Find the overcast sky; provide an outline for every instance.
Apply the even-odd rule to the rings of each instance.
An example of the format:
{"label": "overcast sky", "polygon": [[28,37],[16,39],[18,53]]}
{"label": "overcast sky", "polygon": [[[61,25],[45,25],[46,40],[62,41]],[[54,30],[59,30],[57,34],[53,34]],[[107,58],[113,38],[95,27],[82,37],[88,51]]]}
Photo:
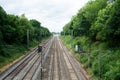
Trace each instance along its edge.
{"label": "overcast sky", "polygon": [[25,14],[28,19],[35,19],[41,22],[42,24],[42,26],[46,27],[52,32],[58,32],[62,31],[63,26],[70,21],[71,17],[77,13],[79,9],[85,5],[89,0],[1,0],[0,3],[0,4],[4,9],[7,13],[12,14],[18,15]]}

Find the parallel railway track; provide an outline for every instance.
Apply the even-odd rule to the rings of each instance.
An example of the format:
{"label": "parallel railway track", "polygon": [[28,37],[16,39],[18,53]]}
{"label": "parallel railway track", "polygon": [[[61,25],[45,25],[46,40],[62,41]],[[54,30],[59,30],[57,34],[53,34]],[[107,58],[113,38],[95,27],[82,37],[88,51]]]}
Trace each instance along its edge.
{"label": "parallel railway track", "polygon": [[[39,53],[37,53],[37,48],[36,48],[32,51],[19,61],[17,62],[8,69],[1,74],[0,75],[0,80],[32,80],[32,78],[34,75],[34,74],[38,67],[41,63],[40,64],[41,60],[41,57]],[[41,44],[46,48],[43,50],[43,54],[42,52],[43,56],[44,56],[48,49],[50,45],[49,44],[51,43],[51,39]]]}
{"label": "parallel railway track", "polygon": [[71,56],[67,48],[63,45],[61,41],[60,41],[62,49],[63,49],[66,56],[68,57],[69,61],[71,64],[78,78],[78,80],[89,80],[84,73],[82,67],[78,61],[74,58],[73,58],[72,54]]}

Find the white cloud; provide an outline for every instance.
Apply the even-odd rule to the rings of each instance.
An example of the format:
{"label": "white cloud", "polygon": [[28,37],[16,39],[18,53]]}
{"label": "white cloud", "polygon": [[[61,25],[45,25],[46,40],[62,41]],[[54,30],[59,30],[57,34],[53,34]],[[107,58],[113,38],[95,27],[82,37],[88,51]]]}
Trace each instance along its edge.
{"label": "white cloud", "polygon": [[70,21],[71,17],[77,13],[77,11],[89,0],[4,0],[1,2],[1,6],[5,9],[7,13],[18,15],[25,13],[26,16],[30,19],[35,19],[39,20],[42,24],[43,26],[47,27],[50,31],[59,32],[61,31],[63,26],[69,21]]}

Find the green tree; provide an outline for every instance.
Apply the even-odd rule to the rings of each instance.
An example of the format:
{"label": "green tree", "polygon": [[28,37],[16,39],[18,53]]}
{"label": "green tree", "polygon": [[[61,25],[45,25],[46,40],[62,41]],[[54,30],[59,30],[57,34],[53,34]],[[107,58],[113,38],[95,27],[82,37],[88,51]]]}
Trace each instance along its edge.
{"label": "green tree", "polygon": [[33,38],[37,39],[35,40],[40,40],[41,36],[41,32],[40,27],[41,29],[41,23],[38,21],[33,19],[31,20],[30,21],[30,22],[34,28]]}
{"label": "green tree", "polygon": [[106,41],[106,36],[107,36],[106,32],[108,31],[106,23],[109,17],[110,17],[112,7],[113,6],[109,5],[107,7],[99,11],[98,14],[97,20],[95,22],[91,27],[91,29],[90,29],[92,34],[91,35],[92,38],[97,41]]}
{"label": "green tree", "polygon": [[111,10],[111,14],[109,18],[106,23],[106,28],[107,30],[106,35],[107,33],[106,37],[107,41],[109,41],[110,44],[114,44],[113,43],[115,44],[111,46],[118,46],[116,45],[120,46],[120,42],[119,44],[120,38],[120,0],[116,0],[113,4],[113,8]]}

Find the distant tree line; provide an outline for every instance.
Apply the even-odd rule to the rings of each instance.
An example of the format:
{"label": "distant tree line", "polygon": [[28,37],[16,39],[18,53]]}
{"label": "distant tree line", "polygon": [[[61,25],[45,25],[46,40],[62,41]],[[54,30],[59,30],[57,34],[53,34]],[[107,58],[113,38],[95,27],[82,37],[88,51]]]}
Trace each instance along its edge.
{"label": "distant tree line", "polygon": [[51,33],[50,32],[47,28],[43,27],[42,27],[40,22],[34,19],[30,20],[27,19],[24,14],[20,16],[13,15],[11,14],[7,14],[1,6],[0,7],[0,45],[9,44],[26,44],[27,42],[27,30],[29,30],[29,39],[30,41],[35,40],[40,41],[42,38],[50,36]]}

